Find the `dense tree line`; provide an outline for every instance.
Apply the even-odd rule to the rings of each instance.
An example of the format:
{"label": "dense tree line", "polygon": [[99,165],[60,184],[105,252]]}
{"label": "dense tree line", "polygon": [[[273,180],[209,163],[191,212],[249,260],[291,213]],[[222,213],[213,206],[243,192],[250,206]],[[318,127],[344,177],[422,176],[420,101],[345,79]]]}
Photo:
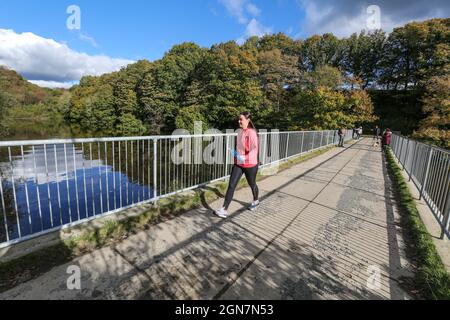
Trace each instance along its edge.
{"label": "dense tree line", "polygon": [[60,126],[64,119],[63,115],[68,109],[70,97],[70,92],[62,89],[53,89],[42,88],[29,82],[13,70],[0,66],[0,137],[14,135],[16,129],[26,126],[27,122],[33,121],[42,123],[41,130],[46,130],[50,127],[54,128]]}
{"label": "dense tree line", "polygon": [[[69,90],[51,94],[45,90],[23,98],[30,104],[43,103],[56,105],[58,109],[72,125],[90,134],[113,135],[132,135],[170,133],[177,128],[192,129],[194,121],[201,120],[208,127],[223,129],[236,127],[235,119],[239,112],[246,110],[253,113],[256,125],[261,128],[277,128],[283,130],[316,129],[334,129],[340,126],[351,127],[355,125],[372,126],[375,122],[409,133],[416,131],[416,137],[433,136],[436,143],[448,136],[448,103],[450,54],[450,19],[433,19],[422,22],[414,22],[396,29],[388,35],[382,31],[354,34],[347,38],[339,39],[332,34],[315,35],[305,40],[292,39],[283,33],[249,38],[242,46],[232,41],[203,48],[193,43],[177,44],[159,60],[152,62],[141,60],[116,72],[97,77],[83,77],[78,85]],[[3,107],[5,98],[0,96],[0,112]]]}
{"label": "dense tree line", "polygon": [[[283,34],[249,38],[242,46],[232,41],[215,45],[210,48],[202,48],[193,43],[184,43],[173,47],[162,59],[152,62],[140,61],[117,72],[99,77],[86,77],[72,90],[72,97],[67,115],[71,122],[90,130],[119,134],[168,133],[177,128],[192,129],[194,120],[201,120],[208,126],[222,129],[235,127],[235,117],[241,110],[248,110],[255,115],[257,126],[284,130],[297,129],[326,129],[359,124],[370,124],[377,119],[371,99],[375,94],[370,91],[390,93],[405,91],[421,99],[430,78],[448,75],[450,32],[450,19],[434,19],[423,22],[415,22],[396,29],[388,36],[382,31],[354,34],[348,38],[340,39],[329,33],[320,36],[316,35],[304,40],[295,40]],[[384,101],[378,95],[375,101]]]}

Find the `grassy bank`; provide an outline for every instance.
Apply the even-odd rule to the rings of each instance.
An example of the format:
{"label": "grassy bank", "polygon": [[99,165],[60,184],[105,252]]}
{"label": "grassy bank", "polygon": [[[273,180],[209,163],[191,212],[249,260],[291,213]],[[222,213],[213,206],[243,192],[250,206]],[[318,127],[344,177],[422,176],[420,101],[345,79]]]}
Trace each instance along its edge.
{"label": "grassy bank", "polygon": [[391,150],[387,154],[387,158],[389,173],[393,179],[395,189],[398,197],[404,229],[409,242],[409,246],[415,256],[417,261],[416,280],[415,282],[422,297],[426,299],[450,299],[450,275],[447,271],[433,243],[432,239],[420,217],[413,197],[410,192],[407,184],[402,174],[401,168],[397,164]]}
{"label": "grassy bank", "polygon": [[[169,220],[192,209],[198,208],[216,200],[224,195],[228,186],[228,181],[211,184],[206,188],[197,189],[186,195],[181,194],[160,200],[157,206],[137,216],[131,217],[118,221],[107,221],[101,228],[85,231],[80,235],[51,246],[42,249],[11,261],[0,264],[0,293],[20,284],[37,277],[54,267],[68,262],[77,257],[103,247],[119,242],[140,231],[145,230],[156,224]],[[293,158],[280,164],[279,169],[281,171],[326,152],[335,147],[329,147],[305,155]],[[238,185],[238,189],[248,186],[244,177]],[[268,177],[258,173],[257,180],[260,181]]]}

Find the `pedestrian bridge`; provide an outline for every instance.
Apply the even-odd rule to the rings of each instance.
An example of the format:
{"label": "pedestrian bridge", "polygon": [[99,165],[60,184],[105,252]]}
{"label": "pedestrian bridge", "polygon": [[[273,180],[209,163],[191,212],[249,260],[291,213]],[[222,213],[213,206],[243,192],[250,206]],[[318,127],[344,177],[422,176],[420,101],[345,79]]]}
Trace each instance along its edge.
{"label": "pedestrian bridge", "polygon": [[[37,278],[1,294],[0,299],[10,298],[25,299],[37,298],[64,299],[96,298],[107,299],[411,299],[407,288],[413,277],[412,269],[406,255],[399,214],[383,153],[369,138],[353,141],[349,132],[346,148],[333,148],[313,158],[267,177],[258,183],[262,202],[256,213],[246,210],[252,199],[249,187],[238,190],[230,208],[231,216],[224,221],[211,213],[223,204],[221,199],[129,237],[111,247],[100,249],[64,265],[55,268]],[[432,193],[435,184],[436,164],[447,170],[441,161],[447,158],[440,154],[436,159],[428,153],[423,156],[419,154],[420,144],[415,145],[399,136],[394,136],[393,149],[418,185],[424,185],[422,192],[428,203],[436,203],[436,218],[448,227],[448,200],[441,203],[442,196],[448,199],[448,188],[442,192]],[[334,132],[312,133],[305,145],[305,133],[279,134],[282,149],[275,151],[285,159],[336,143]],[[81,266],[82,291],[72,291],[61,285],[67,282],[67,268],[71,265]],[[118,204],[131,192],[124,192],[125,184],[115,181],[121,186],[118,193],[114,190],[102,206]],[[151,145],[154,141],[136,140],[141,141],[141,152],[127,155],[155,154],[164,148],[164,144]],[[220,167],[213,163],[210,170],[216,169],[216,175],[201,171],[210,180],[221,180],[229,167],[229,162]],[[141,203],[155,200],[154,185],[147,188],[140,188]],[[103,168],[105,173],[103,188],[115,185],[105,181],[108,177],[119,180],[120,176],[108,174],[108,168]],[[270,149],[272,141],[268,136],[262,139],[261,147]],[[144,156],[144,168],[140,166],[140,177],[148,177],[147,163]],[[78,167],[76,145],[74,141],[71,161]],[[417,162],[425,159],[424,173],[419,176]],[[71,210],[81,214],[80,196]],[[89,186],[89,179],[75,179],[74,186],[82,187],[85,180]],[[63,174],[55,177],[66,183],[71,177]],[[205,187],[213,190],[222,198],[223,194],[211,184]],[[123,143],[112,143],[111,149],[124,148]],[[9,157],[14,166],[10,174],[16,174],[10,145]],[[262,159],[273,166],[276,161],[269,161],[270,152]],[[24,185],[29,197],[32,189],[29,184]],[[169,196],[171,184],[163,184]],[[51,146],[57,150],[52,153],[53,158],[58,155],[57,146]],[[190,189],[184,183],[177,190]],[[86,143],[81,141],[84,155]],[[26,162],[23,150],[20,159]],[[158,185],[165,180],[158,176]],[[15,200],[19,190],[15,185]],[[82,192],[95,190],[86,187]],[[82,165],[79,174],[86,170]],[[16,240],[9,238],[9,245]],[[35,147],[31,154],[37,155]],[[57,158],[53,165],[59,166]],[[47,144],[42,150],[47,153]],[[147,190],[149,199],[144,199]],[[64,144],[64,155],[68,148]],[[188,170],[195,170],[194,164]],[[199,176],[195,172],[191,178]]]}

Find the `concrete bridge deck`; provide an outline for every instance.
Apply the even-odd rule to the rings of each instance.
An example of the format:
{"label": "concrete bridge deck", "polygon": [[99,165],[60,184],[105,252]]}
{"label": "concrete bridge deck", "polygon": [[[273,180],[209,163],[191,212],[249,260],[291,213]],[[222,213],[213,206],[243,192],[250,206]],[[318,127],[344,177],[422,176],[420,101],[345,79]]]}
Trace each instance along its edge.
{"label": "concrete bridge deck", "polygon": [[[210,211],[221,206],[222,200],[150,228],[131,237],[114,246],[101,249],[58,267],[37,278],[1,294],[0,299],[411,299],[404,286],[413,275],[405,254],[405,246],[398,222],[399,217],[382,153],[371,145],[371,139],[364,139],[346,148],[337,148],[297,165],[259,182],[262,204],[256,212],[245,210],[252,200],[250,188],[237,191],[230,210],[233,214],[226,221],[216,217]],[[81,290],[67,290],[67,267],[76,264],[81,268]],[[378,282],[377,269],[380,273]]]}

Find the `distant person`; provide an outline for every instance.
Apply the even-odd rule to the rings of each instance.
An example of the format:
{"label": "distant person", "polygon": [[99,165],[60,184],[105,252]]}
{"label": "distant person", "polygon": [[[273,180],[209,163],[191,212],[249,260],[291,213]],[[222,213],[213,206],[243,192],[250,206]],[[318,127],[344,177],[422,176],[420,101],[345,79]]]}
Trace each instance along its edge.
{"label": "distant person", "polygon": [[377,126],[376,126],[373,131],[373,145],[374,147],[379,146],[380,141],[381,129]]}
{"label": "distant person", "polygon": [[339,142],[338,147],[344,147],[344,142],[346,134],[346,130],[345,128],[341,128],[338,130]]}
{"label": "distant person", "polygon": [[354,127],[353,130],[353,137],[351,138],[355,139],[358,139],[358,127]]}
{"label": "distant person", "polygon": [[256,183],[256,178],[259,166],[258,162],[259,144],[256,129],[252,122],[250,113],[245,112],[240,115],[239,120],[240,129],[237,138],[237,146],[236,150],[233,150],[234,164],[229,182],[228,190],[227,190],[223,207],[216,211],[215,212],[216,215],[222,218],[228,218],[228,209],[233,197],[236,187],[242,176],[244,174],[252,191],[253,197],[253,201],[249,208],[252,211],[256,210],[260,203],[259,200],[259,190]]}
{"label": "distant person", "polygon": [[384,133],[383,135],[382,142],[383,149],[386,150],[388,146],[389,147],[391,143],[392,133],[390,129],[388,127]]}
{"label": "distant person", "polygon": [[358,129],[358,140],[361,139],[363,133],[363,129],[361,125]]}

